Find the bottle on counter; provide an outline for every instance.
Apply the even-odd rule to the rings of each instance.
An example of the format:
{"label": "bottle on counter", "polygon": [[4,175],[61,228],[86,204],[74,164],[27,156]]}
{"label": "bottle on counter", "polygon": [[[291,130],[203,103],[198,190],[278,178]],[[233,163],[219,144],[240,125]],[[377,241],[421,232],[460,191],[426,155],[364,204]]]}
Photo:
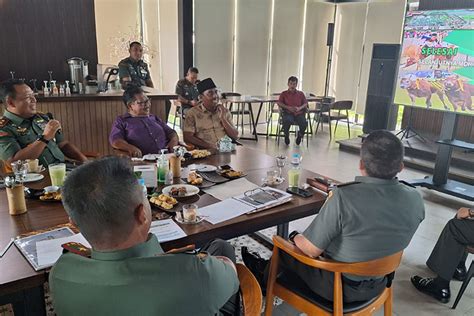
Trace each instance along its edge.
{"label": "bottle on counter", "polygon": [[59,91],[55,80],[52,80],[51,83],[51,87],[52,85],[51,91],[53,96],[59,96]]}
{"label": "bottle on counter", "polygon": [[66,86],[65,91],[65,95],[67,96],[71,95],[71,91],[69,86],[69,82],[67,79],[65,82]]}
{"label": "bottle on counter", "polygon": [[301,157],[299,153],[295,153],[292,155],[291,162],[291,167],[288,172],[288,179],[289,187],[292,188],[298,188],[299,186],[299,180],[301,172],[301,169],[300,165],[301,161]]}
{"label": "bottle on counter", "polygon": [[44,82],[43,93],[45,97],[49,96],[48,81],[45,80]]}

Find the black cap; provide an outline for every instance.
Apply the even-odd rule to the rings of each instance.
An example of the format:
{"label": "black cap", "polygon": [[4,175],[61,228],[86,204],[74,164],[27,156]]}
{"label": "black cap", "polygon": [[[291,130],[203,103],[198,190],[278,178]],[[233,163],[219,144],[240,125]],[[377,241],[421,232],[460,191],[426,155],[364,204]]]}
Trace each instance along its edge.
{"label": "black cap", "polygon": [[197,83],[197,88],[199,93],[201,94],[210,89],[216,88],[216,86],[211,78],[207,78]]}

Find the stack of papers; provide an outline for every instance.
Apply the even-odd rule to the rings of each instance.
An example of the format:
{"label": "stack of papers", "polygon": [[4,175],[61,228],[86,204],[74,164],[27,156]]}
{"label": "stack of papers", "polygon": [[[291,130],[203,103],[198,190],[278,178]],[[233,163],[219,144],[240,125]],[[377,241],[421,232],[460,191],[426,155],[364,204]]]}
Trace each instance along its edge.
{"label": "stack of papers", "polygon": [[150,229],[150,232],[154,234],[158,239],[160,243],[168,241],[173,240],[179,239],[187,236],[185,232],[171,219],[161,220],[152,222]]}
{"label": "stack of papers", "polygon": [[208,194],[209,194],[222,201],[226,199],[234,197],[234,196],[243,194],[244,192],[258,188],[259,186],[249,181],[245,178],[240,178],[235,180],[224,183],[204,189],[202,190]]}
{"label": "stack of papers", "polygon": [[58,260],[62,253],[63,248],[60,246],[69,242],[75,242],[80,243],[89,248],[91,247],[81,233],[66,237],[61,238],[53,239],[38,241],[36,244],[38,263],[39,269],[48,267],[53,266],[57,260]]}

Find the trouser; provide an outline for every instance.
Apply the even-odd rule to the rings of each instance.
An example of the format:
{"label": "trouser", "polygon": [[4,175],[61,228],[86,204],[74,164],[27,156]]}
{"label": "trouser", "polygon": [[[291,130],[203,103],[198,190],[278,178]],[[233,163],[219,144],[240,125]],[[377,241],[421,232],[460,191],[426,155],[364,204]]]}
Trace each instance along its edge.
{"label": "trouser", "polygon": [[[206,252],[210,255],[215,256],[223,256],[229,258],[234,264],[236,263],[235,248],[227,242],[223,240],[219,239],[215,239],[207,244],[201,248],[200,252]],[[240,315],[240,293],[238,292],[231,296],[230,298],[224,306],[220,310],[220,315],[230,315],[228,316]]]}
{"label": "trouser", "polygon": [[307,126],[306,114],[295,115],[284,112],[282,114],[282,128],[285,136],[288,136],[291,125],[298,125],[299,129],[299,135],[303,136]]}
{"label": "trouser", "polygon": [[446,280],[451,280],[456,269],[459,264],[465,261],[467,257],[466,246],[474,245],[474,220],[466,219],[461,219],[453,218],[445,226],[426,264],[433,271],[440,277]]}
{"label": "trouser", "polygon": [[[298,281],[303,282],[317,295],[326,299],[326,300],[333,301],[334,281],[334,273],[329,271],[324,270],[311,267],[303,264],[292,257],[285,253],[281,252],[280,255],[280,267],[284,270],[288,270],[296,274],[301,280]],[[343,301],[346,303],[369,300],[379,295],[387,286],[387,278],[383,277],[370,280],[356,281],[350,280],[343,276]],[[266,268],[265,279],[267,279],[269,267]]]}

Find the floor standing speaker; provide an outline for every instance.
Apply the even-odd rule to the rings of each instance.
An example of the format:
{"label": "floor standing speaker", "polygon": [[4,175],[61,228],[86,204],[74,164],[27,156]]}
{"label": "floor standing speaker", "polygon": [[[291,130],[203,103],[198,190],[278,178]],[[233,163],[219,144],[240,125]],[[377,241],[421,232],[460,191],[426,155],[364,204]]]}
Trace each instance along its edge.
{"label": "floor standing speaker", "polygon": [[372,53],[366,103],[364,115],[364,122],[363,129],[364,133],[368,133],[374,130],[383,129],[394,130],[396,126],[398,107],[392,105],[396,81],[400,44],[374,44]]}

